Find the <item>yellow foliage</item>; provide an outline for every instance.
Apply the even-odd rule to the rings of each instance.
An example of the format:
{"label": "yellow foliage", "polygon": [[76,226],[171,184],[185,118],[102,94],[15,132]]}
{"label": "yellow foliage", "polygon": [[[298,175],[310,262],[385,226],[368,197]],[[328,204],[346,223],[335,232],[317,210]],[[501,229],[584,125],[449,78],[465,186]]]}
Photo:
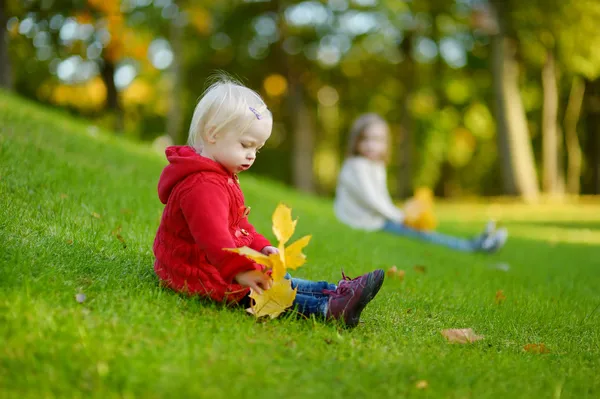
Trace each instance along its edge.
{"label": "yellow foliage", "polygon": [[297,221],[292,221],[291,213],[291,209],[284,205],[280,204],[276,209],[272,217],[273,227],[272,225],[272,230],[279,242],[279,246],[283,246],[290,239],[294,232]]}
{"label": "yellow foliage", "polygon": [[246,310],[257,317],[268,316],[272,319],[277,317],[288,308],[292,306],[297,290],[291,288],[291,280],[286,280],[284,279],[280,281],[275,281],[270,289],[265,291],[260,295],[253,291],[251,292],[250,297],[254,300],[252,306]]}
{"label": "yellow foliage", "polygon": [[433,231],[437,226],[437,220],[434,213],[433,206],[433,194],[429,188],[420,188],[415,191],[415,195],[406,202],[403,209],[404,209],[405,216],[404,223],[408,226],[418,230],[427,231]]}
{"label": "yellow foliage", "polygon": [[263,85],[266,92],[269,96],[273,97],[277,97],[282,95],[286,93],[287,89],[287,82],[286,78],[279,74],[271,74],[264,80]]}
{"label": "yellow foliage", "polygon": [[273,286],[261,294],[251,291],[250,297],[255,300],[252,306],[248,311],[258,317],[268,315],[272,318],[276,317],[286,309],[291,306],[297,292],[291,288],[291,281],[284,278],[288,268],[294,270],[306,263],[306,257],[302,251],[310,242],[311,236],[307,235],[297,240],[286,248],[285,244],[294,233],[297,220],[292,220],[291,209],[283,204],[279,204],[272,216],[273,226],[273,231],[279,242],[278,247],[279,253],[267,255],[247,247],[237,248],[225,248],[224,250],[240,254],[264,266],[272,272]]}
{"label": "yellow foliage", "polygon": [[207,35],[211,33],[212,29],[212,18],[209,12],[205,8],[195,6],[191,6],[187,11],[190,18],[191,25],[195,28],[197,32],[203,35]]}
{"label": "yellow foliage", "polygon": [[153,88],[147,81],[137,78],[122,92],[124,104],[144,104],[149,102],[152,98],[154,94]]}
{"label": "yellow foliage", "polygon": [[102,80],[99,76],[85,83],[77,85],[58,85],[50,89],[46,86],[42,86],[44,91],[52,91],[50,97],[52,102],[61,106],[68,106],[82,110],[100,110],[104,105],[106,97],[106,89]]}

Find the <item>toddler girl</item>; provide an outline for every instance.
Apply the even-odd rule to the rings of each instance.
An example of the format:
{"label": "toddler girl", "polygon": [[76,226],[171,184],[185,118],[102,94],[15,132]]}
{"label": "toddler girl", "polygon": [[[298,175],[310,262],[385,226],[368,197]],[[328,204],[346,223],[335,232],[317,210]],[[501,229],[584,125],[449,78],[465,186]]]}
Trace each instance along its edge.
{"label": "toddler girl", "polygon": [[[247,246],[267,255],[278,252],[263,235],[259,234],[247,219],[251,207],[246,207],[237,174],[249,169],[253,164],[260,149],[271,135],[272,116],[259,94],[226,77],[222,77],[209,87],[197,105],[192,118],[187,146],[170,146],[165,150],[169,163],[163,170],[158,183],[158,196],[165,206],[153,246],[155,257],[155,272],[165,285],[175,290],[205,297],[217,302],[238,303],[249,303],[249,288],[259,293],[270,288],[271,280],[260,265],[241,255],[229,252],[223,249]],[[314,282],[292,278],[292,288],[298,288],[294,304],[298,312],[304,315],[340,320],[350,327],[356,326],[363,309],[379,290],[385,276],[381,269],[354,279],[344,278],[336,285],[325,282]]]}
{"label": "toddler girl", "polygon": [[372,231],[380,230],[399,235],[412,237],[458,250],[470,252],[480,251],[491,253],[502,247],[506,241],[508,234],[505,228],[496,229],[493,222],[488,223],[483,233],[472,239],[465,239],[444,235],[439,233],[416,230],[403,224],[404,214],[392,202],[387,188],[386,165],[389,148],[389,129],[385,120],[378,115],[373,113],[363,115],[356,120],[351,128],[347,155],[338,178],[334,208],[337,218],[342,222],[354,228]]}

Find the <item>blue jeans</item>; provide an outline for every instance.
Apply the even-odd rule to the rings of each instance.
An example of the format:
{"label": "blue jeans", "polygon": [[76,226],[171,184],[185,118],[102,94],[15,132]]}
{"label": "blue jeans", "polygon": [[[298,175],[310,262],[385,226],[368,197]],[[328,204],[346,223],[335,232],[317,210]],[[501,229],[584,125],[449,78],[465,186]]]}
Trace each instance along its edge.
{"label": "blue jeans", "polygon": [[474,252],[478,250],[481,244],[482,238],[469,239],[465,239],[434,232],[416,230],[399,223],[387,220],[382,230],[393,234],[415,238],[435,244],[445,246],[452,249],[467,252]]}
{"label": "blue jeans", "polygon": [[328,290],[335,291],[337,287],[333,284],[323,281],[316,282],[297,278],[292,278],[289,272],[284,278],[291,280],[292,289],[298,289],[293,304],[297,312],[307,317],[314,315],[318,317],[325,317],[327,312],[328,307],[329,295],[323,293],[323,290]]}

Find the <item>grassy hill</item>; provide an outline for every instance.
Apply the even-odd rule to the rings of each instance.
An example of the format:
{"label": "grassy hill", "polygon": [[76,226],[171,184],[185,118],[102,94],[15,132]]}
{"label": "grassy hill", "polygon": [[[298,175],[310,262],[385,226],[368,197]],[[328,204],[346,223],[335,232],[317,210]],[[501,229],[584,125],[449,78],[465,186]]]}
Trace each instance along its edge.
{"label": "grassy hill", "polygon": [[[475,234],[489,216],[502,219],[512,236],[503,252],[492,256],[463,254],[390,235],[352,231],[335,221],[330,201],[300,194],[281,185],[245,173],[241,178],[254,225],[271,239],[270,216],[279,200],[288,204],[299,219],[296,237],[310,233],[314,237],[307,250],[308,263],[296,272],[297,277],[338,281],[342,267],[351,276],[394,265],[407,272],[403,281],[389,279],[362,317],[364,323],[352,331],[337,330],[336,326],[291,318],[258,323],[241,309],[226,309],[184,297],[160,288],[152,270],[152,243],[162,210],[156,194],[157,179],[166,161],[149,147],[126,141],[59,112],[55,112],[0,92],[0,397],[28,398],[33,397],[145,397],[320,397],[569,398],[600,397],[600,204],[590,201],[569,205],[439,204],[442,231],[458,234]],[[472,328],[486,339],[470,345],[449,345],[439,332],[447,328]],[[551,353],[537,354],[523,351],[524,344],[544,343]]]}

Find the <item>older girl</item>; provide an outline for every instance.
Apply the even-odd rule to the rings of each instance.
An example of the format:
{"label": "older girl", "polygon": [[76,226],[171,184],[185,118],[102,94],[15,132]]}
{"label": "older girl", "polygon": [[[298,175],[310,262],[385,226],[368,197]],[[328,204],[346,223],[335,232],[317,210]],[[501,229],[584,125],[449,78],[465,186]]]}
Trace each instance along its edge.
{"label": "older girl", "polygon": [[361,116],[356,120],[351,128],[347,154],[338,179],[334,209],[338,219],[352,228],[370,231],[382,230],[397,235],[410,237],[462,251],[492,253],[501,248],[507,240],[508,233],[505,228],[496,229],[494,222],[488,222],[483,233],[471,239],[467,239],[450,236],[439,233],[416,230],[403,224],[404,216],[403,212],[393,204],[387,187],[386,166],[389,150],[389,128],[385,120],[377,114],[370,113]]}

